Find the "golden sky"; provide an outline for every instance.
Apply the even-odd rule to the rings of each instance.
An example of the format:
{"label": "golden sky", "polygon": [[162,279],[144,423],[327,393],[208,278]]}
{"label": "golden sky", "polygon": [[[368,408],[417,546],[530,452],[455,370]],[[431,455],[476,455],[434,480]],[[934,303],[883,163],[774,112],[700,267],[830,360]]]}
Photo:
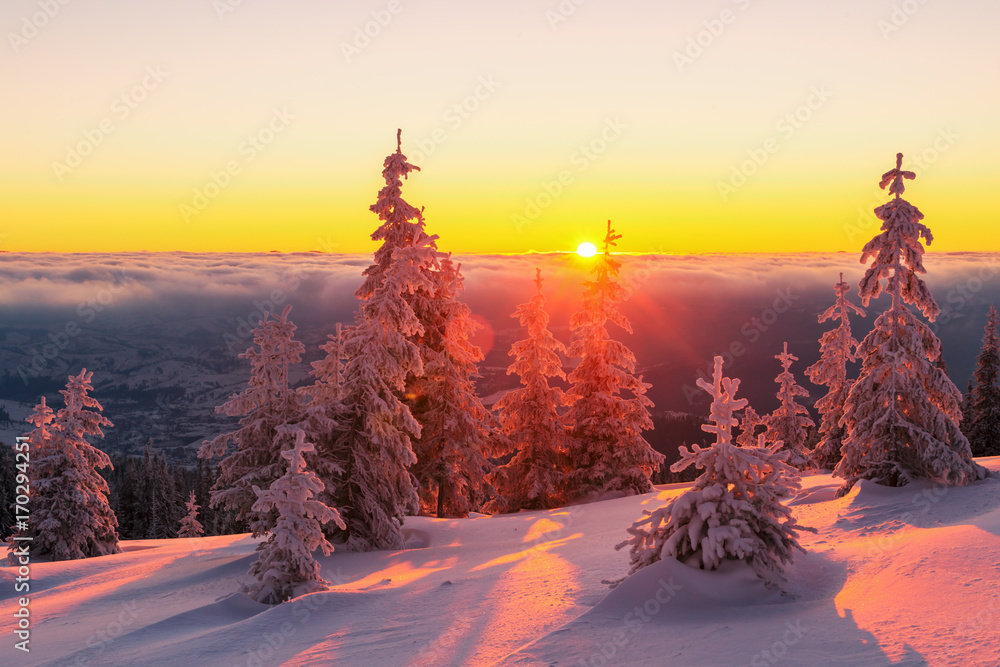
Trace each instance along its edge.
{"label": "golden sky", "polygon": [[623,235],[620,251],[663,253],[857,251],[877,230],[869,211],[885,199],[876,182],[903,151],[905,167],[919,172],[905,195],[923,211],[936,239],[932,251],[1000,250],[994,194],[1000,152],[998,4],[984,0],[809,3],[792,0],[681,2],[394,0],[355,2],[216,0],[47,2],[10,0],[0,10],[5,45],[0,48],[0,123],[0,251],[370,251],[376,219],[368,210],[381,184],[382,159],[395,148],[396,128],[403,128],[403,151],[420,167],[403,190],[408,201],[425,209],[428,226],[442,249],[466,253],[511,253],[575,249],[582,240],[598,240],[608,217]]}

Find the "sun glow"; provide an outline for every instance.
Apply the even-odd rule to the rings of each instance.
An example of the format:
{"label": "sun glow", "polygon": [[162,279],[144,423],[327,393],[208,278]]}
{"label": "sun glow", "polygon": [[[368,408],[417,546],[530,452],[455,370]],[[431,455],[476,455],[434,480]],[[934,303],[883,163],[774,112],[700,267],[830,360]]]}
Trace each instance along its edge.
{"label": "sun glow", "polygon": [[589,242],[582,242],[578,247],[576,251],[579,256],[586,258],[592,257],[597,254],[597,247],[593,243]]}

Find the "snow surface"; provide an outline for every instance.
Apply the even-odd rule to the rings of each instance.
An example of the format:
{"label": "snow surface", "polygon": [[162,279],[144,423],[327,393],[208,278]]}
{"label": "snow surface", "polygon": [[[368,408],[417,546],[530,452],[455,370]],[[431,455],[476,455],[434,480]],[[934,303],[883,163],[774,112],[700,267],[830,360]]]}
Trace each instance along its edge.
{"label": "snow surface", "polygon": [[[673,561],[661,561],[636,573],[612,592],[600,582],[626,573],[629,555],[612,550],[644,508],[654,509],[688,485],[659,486],[654,493],[555,510],[457,520],[407,519],[405,550],[369,553],[338,552],[319,559],[332,588],[271,608],[237,593],[253,558],[256,541],[245,535],[186,539],[124,541],[122,555],[32,565],[31,654],[15,651],[10,627],[15,604],[12,567],[0,567],[0,665],[213,665],[619,665],[1000,665],[1000,478],[994,477],[957,489],[923,485],[890,490],[862,481],[844,498],[833,498],[841,480],[814,474],[803,478],[803,491],[791,502],[800,521],[820,532],[801,537],[808,552],[787,569],[791,596],[766,590],[746,566],[730,561],[718,572],[700,571]],[[1000,472],[1000,456],[978,462]]]}

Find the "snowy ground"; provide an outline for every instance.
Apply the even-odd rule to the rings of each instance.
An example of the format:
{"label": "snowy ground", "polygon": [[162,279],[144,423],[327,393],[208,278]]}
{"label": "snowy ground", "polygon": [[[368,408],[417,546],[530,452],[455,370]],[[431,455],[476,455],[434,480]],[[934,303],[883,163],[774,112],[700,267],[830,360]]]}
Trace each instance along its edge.
{"label": "snowy ground", "polygon": [[[833,499],[838,482],[823,474],[804,478],[804,491],[794,503],[801,522],[819,530],[802,538],[808,552],[790,568],[791,596],[766,591],[744,567],[735,563],[719,572],[703,572],[669,561],[645,569],[611,593],[601,580],[623,575],[628,555],[612,550],[639,512],[681,492],[686,485],[664,486],[652,494],[551,511],[461,520],[409,519],[409,550],[363,554],[337,553],[323,560],[325,577],[336,584],[330,589],[270,609],[235,592],[253,557],[254,541],[245,536],[125,542],[122,555],[69,562],[36,564],[32,567],[31,654],[16,651],[10,628],[15,608],[13,568],[0,568],[1,665],[153,665],[162,666],[363,665],[890,665],[1000,665],[1000,477],[965,488],[937,489],[929,486],[888,489],[862,484],[845,498]],[[1000,472],[1000,458],[980,460]]]}

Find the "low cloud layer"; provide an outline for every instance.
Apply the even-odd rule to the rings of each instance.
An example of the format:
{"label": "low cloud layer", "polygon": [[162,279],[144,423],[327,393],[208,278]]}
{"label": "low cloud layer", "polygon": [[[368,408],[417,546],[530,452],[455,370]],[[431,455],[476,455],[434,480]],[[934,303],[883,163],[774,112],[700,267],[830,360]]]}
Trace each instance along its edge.
{"label": "low cloud layer", "polygon": [[[177,253],[83,254],[0,254],[0,259],[0,336],[37,336],[39,347],[45,343],[46,332],[58,332],[74,321],[84,332],[63,352],[67,356],[84,347],[88,331],[135,331],[135,322],[163,323],[163,337],[177,330],[166,324],[198,321],[216,338],[253,320],[260,309],[293,304],[292,317],[308,344],[318,344],[338,321],[351,323],[357,304],[353,294],[371,257],[322,254],[205,254]],[[798,376],[818,357],[818,336],[827,326],[816,323],[816,316],[830,304],[840,271],[849,283],[856,284],[865,271],[856,254],[688,256],[621,256],[621,278],[632,296],[623,308],[633,323],[634,334],[619,334],[634,349],[659,409],[688,410],[701,399],[693,385],[699,371],[707,370],[714,354],[726,354],[732,374],[744,378],[743,390],[765,410],[771,408],[778,365],[773,358],[785,340],[801,360],[794,368]],[[594,261],[571,255],[459,256],[466,279],[466,301],[487,326],[479,342],[490,349],[484,366],[502,374],[510,344],[523,334],[509,313],[532,295],[535,268],[541,268],[555,333],[562,341],[569,342],[568,318],[579,306],[580,287]],[[943,311],[938,326],[952,377],[963,390],[978,349],[987,306],[1000,300],[1000,255],[980,253],[927,254],[928,281]],[[856,320],[855,333],[861,338],[882,306],[874,302],[867,318]],[[16,361],[1,357],[8,366]]]}

